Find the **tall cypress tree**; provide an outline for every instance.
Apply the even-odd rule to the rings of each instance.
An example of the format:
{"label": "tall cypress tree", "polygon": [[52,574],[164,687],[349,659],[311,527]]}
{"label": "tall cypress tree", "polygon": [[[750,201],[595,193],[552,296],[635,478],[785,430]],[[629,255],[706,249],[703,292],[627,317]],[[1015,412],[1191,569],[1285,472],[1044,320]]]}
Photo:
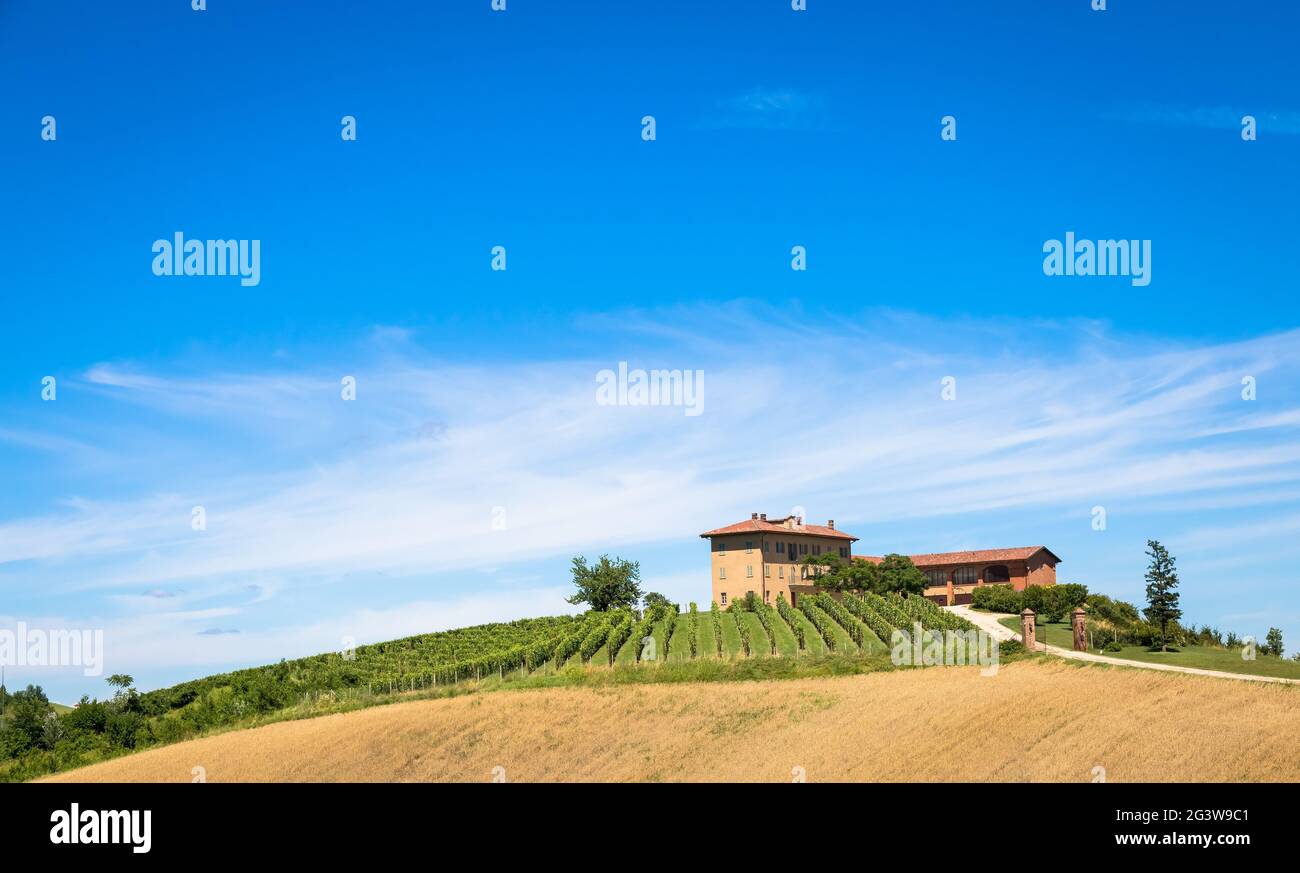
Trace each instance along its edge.
{"label": "tall cypress tree", "polygon": [[1167,651],[1167,628],[1170,623],[1178,621],[1182,615],[1179,603],[1178,580],[1174,559],[1157,540],[1148,540],[1146,553],[1151,559],[1145,578],[1147,583],[1146,594],[1148,605],[1143,614],[1147,621],[1160,626],[1161,652]]}

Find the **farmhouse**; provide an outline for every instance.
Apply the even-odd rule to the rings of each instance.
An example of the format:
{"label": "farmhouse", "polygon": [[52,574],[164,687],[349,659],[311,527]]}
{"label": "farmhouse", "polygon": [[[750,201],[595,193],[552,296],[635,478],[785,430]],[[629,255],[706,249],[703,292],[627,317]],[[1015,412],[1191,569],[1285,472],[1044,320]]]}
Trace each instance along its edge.
{"label": "farmhouse", "polygon": [[[801,516],[791,516],[769,520],[766,514],[753,513],[750,519],[700,534],[711,543],[712,597],[722,608],[751,592],[770,605],[782,593],[793,606],[800,595],[816,591],[802,562],[808,555],[835,555],[841,558],[881,563],[882,556],[852,555],[852,545],[859,538],[836,528],[833,519],[824,525],[806,524]],[[1028,585],[1055,585],[1057,565],[1061,560],[1044,545],[984,550],[909,555],[912,561],[927,577],[925,596],[943,605],[970,603],[974,589],[986,584],[1010,584],[1020,591]]]}

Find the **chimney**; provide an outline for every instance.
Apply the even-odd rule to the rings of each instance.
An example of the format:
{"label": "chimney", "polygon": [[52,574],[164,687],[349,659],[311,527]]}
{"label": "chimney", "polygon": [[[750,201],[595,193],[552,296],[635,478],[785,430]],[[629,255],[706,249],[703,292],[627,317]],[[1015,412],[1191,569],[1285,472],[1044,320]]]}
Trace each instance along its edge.
{"label": "chimney", "polygon": [[834,521],[835,520],[832,519],[828,520],[827,525],[830,529],[834,529],[835,525]]}
{"label": "chimney", "polygon": [[754,512],[755,513],[751,513],[751,520],[757,520],[758,518],[758,513]]}
{"label": "chimney", "polygon": [[767,521],[767,517],[766,513],[761,513],[759,518],[763,521]]}

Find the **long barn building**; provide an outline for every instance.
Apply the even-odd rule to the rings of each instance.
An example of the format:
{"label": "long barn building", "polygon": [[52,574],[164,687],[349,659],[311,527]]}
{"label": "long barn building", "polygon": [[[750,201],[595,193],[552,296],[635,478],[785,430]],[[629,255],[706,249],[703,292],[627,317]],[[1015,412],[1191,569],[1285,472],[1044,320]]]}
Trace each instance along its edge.
{"label": "long barn building", "polygon": [[[806,524],[801,517],[793,516],[769,520],[766,514],[753,513],[750,519],[700,534],[710,541],[713,600],[724,607],[752,591],[762,602],[773,604],[780,593],[794,606],[801,594],[816,591],[802,563],[808,555],[832,554],[842,558],[880,563],[882,556],[852,555],[852,546],[859,538],[836,528],[833,519],[822,525]],[[1022,591],[1027,585],[1051,585],[1056,583],[1056,566],[1061,559],[1044,546],[1022,547],[910,555],[911,560],[927,577],[925,596],[943,605],[970,603],[974,589],[987,584],[1009,584]]]}

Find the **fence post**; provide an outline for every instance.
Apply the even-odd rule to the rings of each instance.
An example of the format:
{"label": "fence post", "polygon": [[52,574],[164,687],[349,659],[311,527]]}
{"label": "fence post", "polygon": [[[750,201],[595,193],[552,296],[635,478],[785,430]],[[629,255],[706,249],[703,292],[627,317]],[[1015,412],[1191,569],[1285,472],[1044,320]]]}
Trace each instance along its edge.
{"label": "fence post", "polygon": [[1021,628],[1022,640],[1027,650],[1031,651],[1035,648],[1036,642],[1036,635],[1035,614],[1032,609],[1026,608],[1021,612]]}

